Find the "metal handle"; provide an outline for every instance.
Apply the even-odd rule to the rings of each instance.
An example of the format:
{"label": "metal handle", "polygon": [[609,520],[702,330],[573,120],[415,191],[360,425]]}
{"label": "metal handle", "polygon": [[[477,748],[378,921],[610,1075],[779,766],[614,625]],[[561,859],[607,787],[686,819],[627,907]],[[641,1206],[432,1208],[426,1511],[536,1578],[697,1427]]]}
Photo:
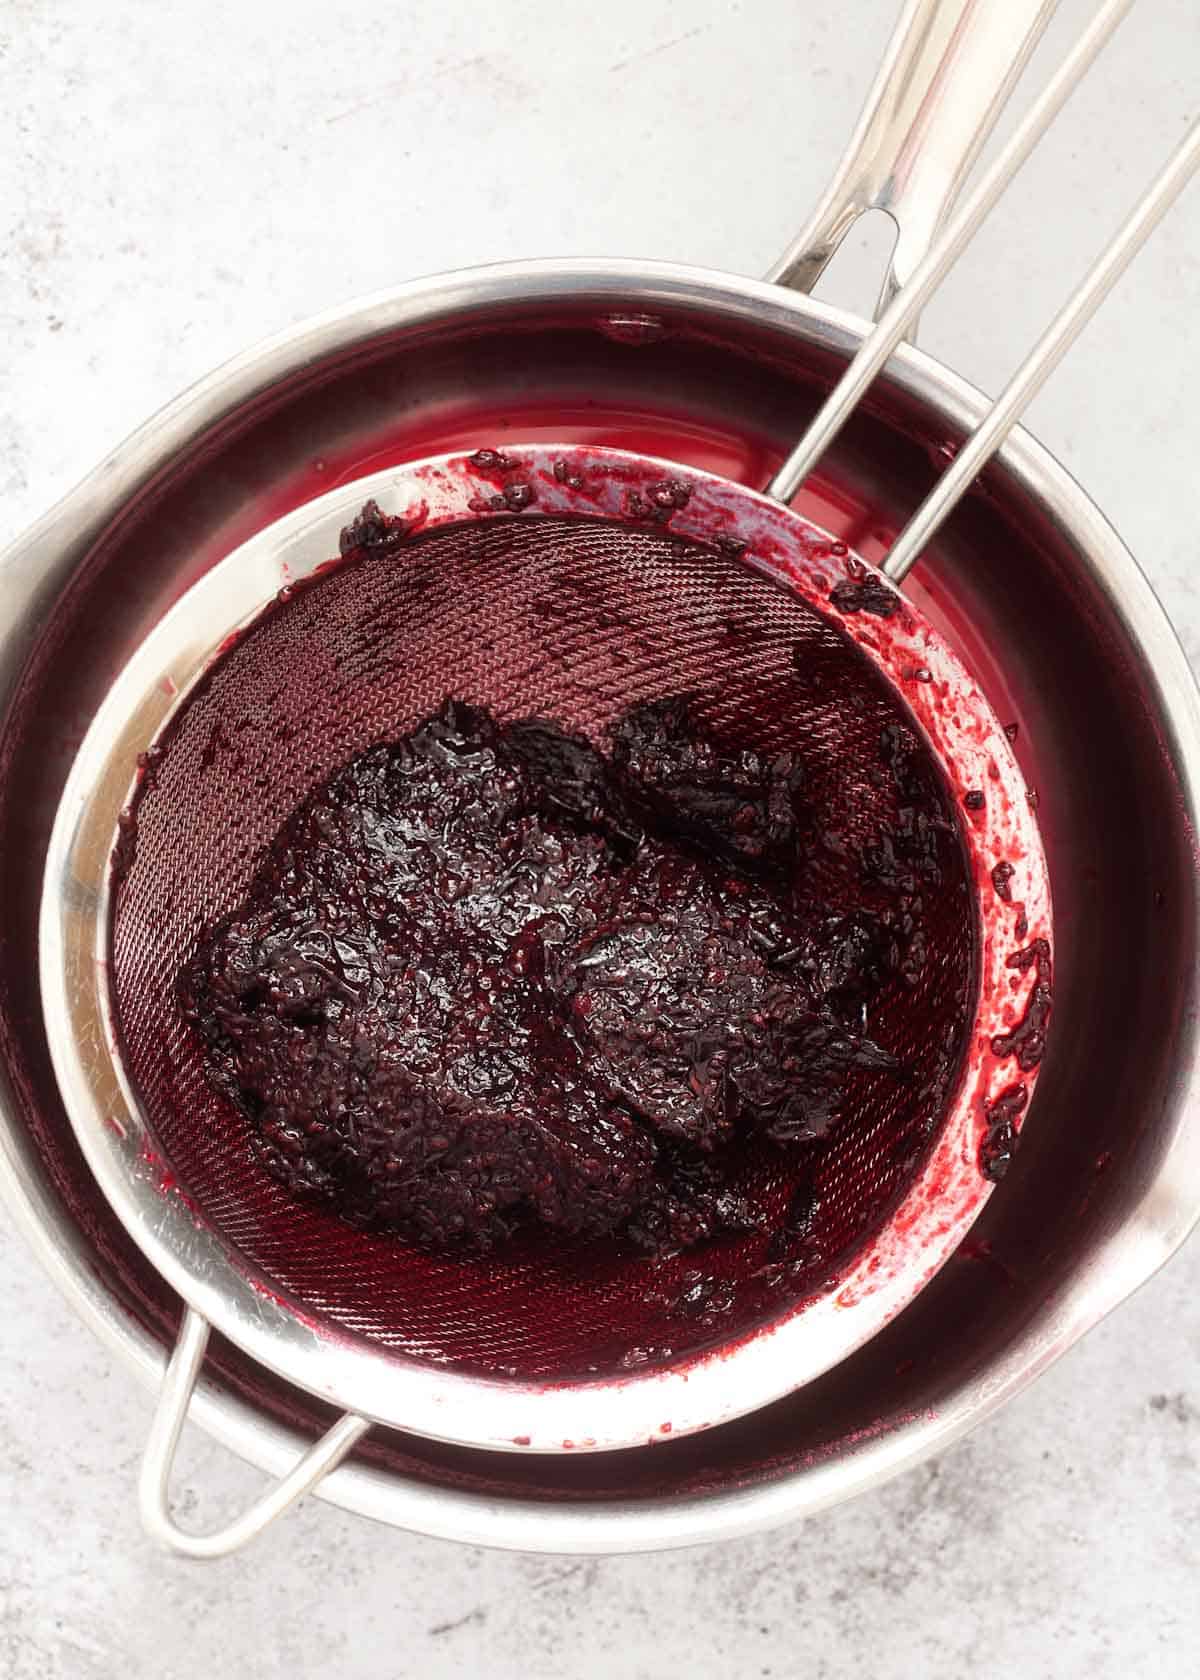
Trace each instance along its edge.
{"label": "metal handle", "polygon": [[221,1530],[201,1536],[178,1528],[170,1512],[169,1482],[180,1435],[208,1343],[210,1326],[204,1318],[187,1307],[175,1349],[167,1367],[146,1446],[139,1481],[139,1505],[146,1532],[169,1549],[194,1558],[213,1559],[240,1549],[334,1469],[370,1427],[370,1421],[348,1412],[296,1462],[292,1469],[240,1516]]}
{"label": "metal handle", "polygon": [[[765,489],[768,495],[788,502],[836,436],[900,340],[1132,6],[1133,0],[1107,0],[978,184],[920,262],[907,286],[892,300],[802,438]],[[1186,185],[1200,169],[1200,124],[1197,120],[1115,236],[1003,390],[955,460],[891,548],[881,570],[897,584],[903,580],[930,539],[1013,428],[1026,407]]]}
{"label": "metal handle", "polygon": [[766,278],[803,292],[810,291],[855,220],[867,209],[884,209],[898,225],[898,235],[875,314],[877,318],[923,259],[1059,0],[908,0],[848,146],[831,183],[807,224]]}
{"label": "metal handle", "polygon": [[1200,169],[1200,122],[1198,118],[1145,195],[986,414],[971,437],[892,546],[881,568],[897,584],[903,580],[929,541],[1015,425],[1027,406],[1189,181]]}
{"label": "metal handle", "polygon": [[1133,4],[1133,0],[1106,0],[974,189],[923,258],[905,288],[892,300],[798,443],[766,488],[767,495],[789,502],[851,414],[868,385],[880,371],[930,297],[1034,149]]}

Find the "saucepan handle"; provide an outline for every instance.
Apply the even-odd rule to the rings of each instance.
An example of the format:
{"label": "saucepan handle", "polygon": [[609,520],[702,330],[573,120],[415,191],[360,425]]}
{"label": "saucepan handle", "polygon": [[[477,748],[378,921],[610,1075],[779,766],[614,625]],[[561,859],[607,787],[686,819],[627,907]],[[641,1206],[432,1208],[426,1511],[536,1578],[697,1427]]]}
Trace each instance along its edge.
{"label": "saucepan handle", "polygon": [[811,290],[852,224],[866,209],[882,209],[896,221],[898,233],[875,313],[877,318],[926,253],[1037,42],[1055,10],[1059,0],[908,0],[849,144],[830,185],[804,228],[766,277],[803,293]]}
{"label": "saucepan handle", "polygon": [[170,1510],[169,1482],[179,1438],[207,1346],[210,1326],[203,1317],[188,1307],[161,1388],[144,1455],[139,1484],[139,1503],[143,1524],[149,1535],[171,1550],[193,1558],[215,1559],[240,1549],[334,1469],[370,1427],[369,1420],[352,1413],[344,1414],[293,1466],[246,1511],[223,1528],[207,1534],[198,1534],[179,1528]]}

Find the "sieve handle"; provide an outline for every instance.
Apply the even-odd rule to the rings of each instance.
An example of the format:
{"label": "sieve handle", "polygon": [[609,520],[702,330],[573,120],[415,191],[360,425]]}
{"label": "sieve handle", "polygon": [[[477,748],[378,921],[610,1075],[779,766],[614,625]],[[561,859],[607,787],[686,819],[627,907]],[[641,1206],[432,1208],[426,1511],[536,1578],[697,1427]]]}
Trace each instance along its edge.
{"label": "sieve handle", "polygon": [[853,223],[868,209],[883,210],[897,223],[898,233],[875,313],[876,319],[923,259],[1059,0],[907,0],[850,142],[829,186],[805,227],[767,275],[768,279],[806,293],[812,289]]}
{"label": "sieve handle", "polygon": [[1022,414],[1184,188],[1200,171],[1200,119],[1196,119],[1155,180],[985,415],[958,454],[894,542],[880,569],[896,583],[902,582],[926,546],[1018,422]]}
{"label": "sieve handle", "polygon": [[906,285],[891,300],[802,437],[766,487],[766,494],[789,503],[852,413],[864,392],[914,323],[918,315],[1021,168],[1131,8],[1134,0],[1104,0],[1088,25],[974,187],[923,256]]}
{"label": "sieve handle", "polygon": [[244,1546],[334,1469],[369,1429],[369,1420],[348,1412],[298,1460],[288,1472],[240,1516],[220,1530],[202,1536],[179,1528],[171,1514],[169,1484],[180,1436],[211,1333],[208,1321],[188,1307],[162,1384],[143,1459],[139,1483],[139,1504],[143,1524],[148,1534],[170,1550],[193,1558],[212,1559],[225,1556]]}

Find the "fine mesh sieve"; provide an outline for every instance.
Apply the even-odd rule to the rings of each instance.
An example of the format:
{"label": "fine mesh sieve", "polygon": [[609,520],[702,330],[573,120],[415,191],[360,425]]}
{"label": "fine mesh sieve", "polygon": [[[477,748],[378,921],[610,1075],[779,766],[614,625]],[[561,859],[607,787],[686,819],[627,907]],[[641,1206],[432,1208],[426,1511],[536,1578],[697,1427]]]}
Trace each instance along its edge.
{"label": "fine mesh sieve", "polygon": [[[1050,933],[1046,874],[1030,806],[1003,728],[951,650],[886,583],[864,611],[854,590],[877,576],[788,508],[722,480],[621,451],[506,445],[502,459],[450,456],[345,486],[264,531],[195,585],[141,646],[96,717],[66,790],[58,833],[69,889],[47,900],[43,952],[58,1071],[94,1169],[139,1240],[197,1313],[293,1380],[367,1417],[458,1441],[545,1452],[629,1445],[698,1428],[748,1409],[826,1369],[888,1320],[953,1249],[991,1189],[979,1166],[989,1104],[1016,1083],[1030,1093],[1037,1072],[992,1047],[1021,1020],[1038,977],[1008,959]],[[350,1228],[287,1195],[255,1159],[247,1122],[203,1080],[201,1048],[180,1015],[174,981],[206,925],[244,892],[265,844],[309,788],[372,741],[394,738],[440,703],[447,689],[508,717],[548,715],[598,740],[629,701],[688,690],[714,731],[740,746],[801,748],[814,800],[848,836],[847,860],[821,855],[805,888],[834,902],[864,893],[855,852],[895,810],[896,790],[878,773],[881,732],[899,723],[963,817],[939,842],[943,887],[928,902],[929,961],[914,990],[890,985],[879,1004],[878,1034],[913,1066],[909,1085],[855,1074],[847,1107],[819,1160],[799,1150],[747,1150],[745,1185],[776,1216],[801,1175],[816,1170],[818,1198],[810,1249],[775,1266],[760,1233],[652,1261],[529,1237],[487,1259],[448,1259]],[[411,533],[394,546],[329,562],[344,527],[371,497]],[[732,1311],[691,1317],[677,1303],[699,1277],[735,1285]],[[669,517],[646,518],[669,483]],[[516,516],[497,487],[522,488]],[[998,865],[1012,865],[1003,896],[993,885]],[[120,829],[115,892],[108,867]]]}
{"label": "fine mesh sieve", "polygon": [[[489,1448],[605,1449],[690,1431],[743,1412],[829,1368],[908,1301],[954,1247],[987,1195],[979,1148],[998,1097],[1033,1087],[1011,1032],[1045,975],[1027,953],[1049,951],[1044,862],[1015,765],[999,723],[950,651],[876,579],[871,612],[860,599],[840,620],[835,585],[841,567],[855,588],[869,575],[779,503],[697,473],[668,491],[670,534],[642,529],[666,487],[679,483],[667,462],[593,451],[506,448],[508,479],[500,490],[469,457],[440,460],[352,485],[262,533],[189,592],[122,674],[90,729],[66,789],[51,849],[43,916],[43,990],[56,1069],[80,1139],[101,1185],[144,1250],[190,1305],[148,1453],[145,1503],[150,1514],[165,1504],[163,1489],[210,1322],[285,1378],[352,1411],[257,1508],[223,1534],[186,1549],[227,1550],[267,1520],[346,1452],[371,1419]],[[400,732],[448,689],[472,679],[506,716],[545,712],[601,733],[624,695],[695,689],[706,716],[737,743],[802,733],[814,763],[824,754],[834,806],[865,826],[880,812],[880,788],[846,783],[846,765],[881,723],[907,711],[967,812],[960,854],[947,841],[945,900],[933,912],[938,960],[910,999],[882,1007],[897,1041],[912,1049],[913,1084],[884,1102],[866,1079],[852,1101],[819,1168],[819,1286],[807,1266],[764,1270],[750,1244],[704,1261],[741,1286],[736,1315],[688,1335],[662,1329],[664,1287],[608,1260],[592,1272],[581,1255],[520,1253],[508,1276],[406,1255],[399,1267],[255,1179],[233,1120],[200,1082],[195,1048],[172,1013],[169,981],[205,919],[209,895],[245,885],[259,844],[310,785],[364,742]],[[770,490],[790,495],[1128,6],[1113,0],[915,274]],[[883,570],[899,579],[1197,164],[1194,132],[943,481]],[[247,628],[283,587],[289,591],[330,560],[339,531],[369,495],[420,530],[393,567],[379,557],[350,564]],[[837,749],[810,710],[801,721],[795,646],[831,669],[838,695]],[[119,846],[119,890],[110,903],[109,863],[138,758],[156,740],[162,749]],[[934,1076],[951,1018],[974,980],[974,1018],[956,1085],[947,1066]],[[624,671],[597,613],[635,622],[650,652]],[[745,1171],[767,1201],[790,1192],[779,1165],[750,1154]],[[571,606],[550,619],[560,686],[546,682],[547,614],[562,583]],[[730,618],[753,625],[752,656],[729,633]],[[459,615],[445,642],[429,604]]]}

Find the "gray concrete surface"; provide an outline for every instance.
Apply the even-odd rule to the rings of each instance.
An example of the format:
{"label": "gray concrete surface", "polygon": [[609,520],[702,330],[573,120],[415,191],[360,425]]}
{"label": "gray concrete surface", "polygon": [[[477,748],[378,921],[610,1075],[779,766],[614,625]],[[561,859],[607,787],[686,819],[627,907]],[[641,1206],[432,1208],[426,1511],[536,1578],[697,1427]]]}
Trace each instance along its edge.
{"label": "gray concrete surface", "polygon": [[[501,0],[489,6],[313,0],[0,0],[0,539],[14,535],[150,410],[256,337],[341,298],[417,273],[519,254],[631,252],[760,271],[782,245],[831,168],[899,0],[619,0],[584,8],[547,0]],[[276,1680],[595,1676],[908,1680],[964,1673],[1031,1680],[1180,1680],[1197,1672],[1200,1397],[1200,1244],[1190,1250],[985,1431],[877,1494],[784,1533],[665,1558],[588,1561],[494,1555],[389,1532],[311,1502],[244,1557],[207,1568],[163,1558],[139,1534],[131,1493],[149,1402],[76,1321],[0,1219],[0,1677],[4,1680],[183,1680],[214,1673]],[[1195,109],[1200,31],[1194,0],[1148,0],[924,324],[925,343],[993,388]],[[1194,467],[1200,450],[1200,192],[1193,192],[1037,405],[1033,425],[1095,494],[1142,559],[1192,654],[1200,659]],[[180,1466],[187,1504],[227,1510],[256,1484],[252,1473],[197,1437]],[[870,296],[869,253],[860,238],[828,290],[851,304]],[[1092,8],[1064,0],[1041,66]]]}

